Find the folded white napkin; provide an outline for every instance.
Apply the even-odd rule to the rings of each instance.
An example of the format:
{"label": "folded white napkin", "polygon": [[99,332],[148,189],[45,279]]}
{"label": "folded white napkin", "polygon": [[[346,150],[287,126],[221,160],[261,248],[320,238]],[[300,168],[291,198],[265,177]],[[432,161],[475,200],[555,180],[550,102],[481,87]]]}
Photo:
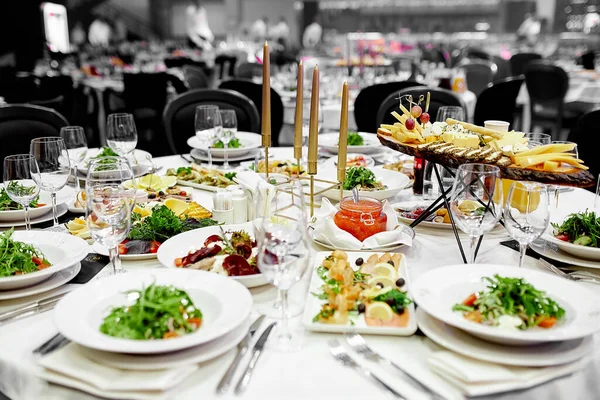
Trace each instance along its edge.
{"label": "folded white napkin", "polygon": [[[270,214],[270,205],[275,193],[274,186],[263,179],[260,175],[253,171],[250,170],[238,171],[234,180],[235,182],[242,186],[252,205],[250,208],[255,214],[248,217],[251,219]],[[259,192],[262,196],[260,205],[256,204]]]}
{"label": "folded white napkin", "polygon": [[481,396],[529,388],[562,376],[570,374],[583,368],[590,360],[585,358],[569,364],[547,367],[523,367],[499,365],[477,360],[448,351],[438,351],[429,356],[428,361],[430,368],[441,377],[458,388],[468,396]]}
{"label": "folded white napkin", "polygon": [[41,378],[54,383],[74,388],[103,397],[119,399],[154,399],[163,398],[166,391],[175,387],[182,382],[190,375],[198,370],[198,365],[192,365],[171,369],[151,371],[141,371],[123,370],[102,365],[87,358],[77,349],[78,345],[72,343],[59,350],[45,356],[39,360],[39,364],[45,368],[40,374]]}
{"label": "folded white napkin", "polygon": [[368,249],[373,249],[377,248],[403,244],[408,246],[412,246],[412,238],[398,223],[398,218],[392,206],[386,200],[384,203],[383,211],[387,216],[387,222],[386,231],[374,235],[366,239],[362,242],[349,233],[337,227],[334,221],[334,217],[338,210],[328,199],[323,198],[321,207],[315,214],[313,221],[314,230],[313,235],[314,240],[322,242],[343,249],[353,250]]}

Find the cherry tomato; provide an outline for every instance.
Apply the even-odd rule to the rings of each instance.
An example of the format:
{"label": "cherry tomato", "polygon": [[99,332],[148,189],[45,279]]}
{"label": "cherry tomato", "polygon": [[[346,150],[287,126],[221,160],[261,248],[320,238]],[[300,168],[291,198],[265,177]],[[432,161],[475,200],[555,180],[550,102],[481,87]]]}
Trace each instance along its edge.
{"label": "cherry tomato", "polygon": [[477,299],[477,295],[474,293],[473,293],[464,300],[462,304],[466,306],[473,306],[474,303]]}
{"label": "cherry tomato", "polygon": [[183,258],[176,258],[174,262],[176,267],[181,267],[183,264]]}
{"label": "cherry tomato", "polygon": [[126,244],[128,240],[125,240],[118,245],[118,250],[120,255],[124,255],[128,253],[128,249],[126,245]]}
{"label": "cherry tomato", "polygon": [[200,318],[188,318],[187,322],[190,324],[192,324],[196,325],[196,328],[198,328],[200,327],[202,323],[202,319]]}
{"label": "cherry tomato", "polygon": [[179,195],[182,196],[187,196],[187,193],[184,191],[180,191]]}
{"label": "cherry tomato", "polygon": [[563,233],[562,234],[556,235],[556,239],[562,240],[563,241],[567,241],[568,243],[569,239],[569,238],[567,234]]}
{"label": "cherry tomato", "polygon": [[161,244],[160,242],[152,240],[150,244],[150,250],[149,248],[150,253],[157,253],[158,250]]}

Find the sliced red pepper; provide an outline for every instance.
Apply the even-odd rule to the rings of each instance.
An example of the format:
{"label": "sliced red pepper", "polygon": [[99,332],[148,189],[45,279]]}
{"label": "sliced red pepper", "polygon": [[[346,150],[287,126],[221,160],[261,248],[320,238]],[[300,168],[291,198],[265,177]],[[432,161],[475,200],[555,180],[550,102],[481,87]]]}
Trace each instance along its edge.
{"label": "sliced red pepper", "polygon": [[465,306],[473,306],[474,303],[477,299],[477,295],[474,293],[473,293],[464,300],[462,304]]}

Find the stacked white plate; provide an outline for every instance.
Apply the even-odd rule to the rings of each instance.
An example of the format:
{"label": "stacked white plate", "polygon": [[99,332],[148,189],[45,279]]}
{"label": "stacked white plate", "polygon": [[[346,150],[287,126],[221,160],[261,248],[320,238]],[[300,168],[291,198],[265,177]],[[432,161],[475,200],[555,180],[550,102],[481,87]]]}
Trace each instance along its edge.
{"label": "stacked white plate", "polygon": [[[200,271],[181,270],[177,269],[134,272],[112,276],[94,281],[66,295],[57,305],[54,311],[54,320],[58,331],[77,346],[88,359],[112,367],[133,370],[157,370],[195,364],[215,358],[225,353],[237,345],[246,335],[252,304],[252,297],[249,291],[238,282],[216,274]],[[127,292],[144,289],[153,283],[159,285],[169,285],[185,291],[203,315],[201,327],[197,331],[179,337],[166,340],[134,340],[118,338],[106,335],[99,330],[101,324],[112,308],[132,304],[133,300],[127,296]]]}
{"label": "stacked white plate", "polygon": [[[133,153],[130,154],[126,157],[129,161],[134,171],[136,177],[148,174],[153,171],[152,155],[148,152],[143,150],[135,149]],[[98,148],[90,148],[86,155],[86,159],[77,165],[78,174],[80,179],[85,179],[88,172],[88,167],[90,160],[98,155],[103,150]]]}
{"label": "stacked white plate", "polygon": [[86,257],[89,251],[89,246],[85,241],[77,237],[64,233],[41,231],[15,231],[12,236],[13,240],[31,244],[37,248],[52,265],[48,268],[38,271],[16,276],[0,277],[0,300],[4,300],[25,297],[49,291],[63,285],[75,277],[81,268],[80,261]]}
{"label": "stacked white plate", "polygon": [[[49,221],[53,219],[51,196],[49,192],[41,191],[39,197],[38,204],[45,204],[42,206],[29,209],[29,216],[32,224],[36,224]],[[25,210],[12,210],[10,211],[0,211],[0,228],[5,228],[25,226]],[[58,192],[56,200],[57,204],[57,212],[60,217],[68,211],[68,204],[75,196],[75,190],[70,187],[66,186]]]}
{"label": "stacked white plate", "polygon": [[[429,271],[421,275],[412,286],[412,293],[418,306],[417,320],[420,328],[428,338],[449,350],[479,360],[506,365],[537,367],[565,364],[578,360],[593,350],[593,334],[600,329],[600,303],[597,295],[574,282],[549,274],[527,269],[498,265],[475,264],[448,266]],[[452,305],[460,303],[471,294],[485,289],[487,285],[481,278],[495,276],[522,278],[536,288],[543,291],[565,309],[565,316],[552,329],[532,328],[527,330],[511,329],[484,325],[466,320],[460,312],[452,312]]]}

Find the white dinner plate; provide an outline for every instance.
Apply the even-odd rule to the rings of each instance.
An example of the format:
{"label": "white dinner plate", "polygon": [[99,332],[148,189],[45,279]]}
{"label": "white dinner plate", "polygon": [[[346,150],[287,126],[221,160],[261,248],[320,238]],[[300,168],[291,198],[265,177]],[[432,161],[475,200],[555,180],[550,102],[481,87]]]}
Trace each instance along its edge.
{"label": "white dinner plate", "polygon": [[[156,259],[157,257],[157,253],[148,253],[146,254],[124,254],[120,255],[121,260],[126,261],[138,261]],[[92,246],[93,251],[99,254],[107,256],[109,255],[109,251],[107,247],[104,246],[97,242],[94,242]]]}
{"label": "white dinner plate", "polygon": [[[221,235],[221,229],[217,226],[211,226],[182,233],[171,238],[164,242],[159,248],[157,254],[158,261],[164,266],[171,269],[186,270],[193,272],[197,272],[197,270],[192,270],[175,267],[174,260],[185,256],[193,249],[200,249],[203,245],[205,239],[212,235]],[[268,283],[263,274],[257,274],[253,275],[228,277],[241,283],[248,288],[258,287]],[[244,230],[254,237],[254,229],[251,221],[243,224],[222,225],[224,232],[231,231]]]}
{"label": "white dinner plate", "polygon": [[[260,134],[248,132],[239,131],[235,133],[235,137],[240,141],[242,147],[236,148],[229,148],[227,152],[230,158],[243,155],[247,153],[251,150],[256,149],[262,145],[262,137]],[[206,150],[206,146],[199,140],[197,136],[192,136],[187,141],[187,143],[191,148],[196,149]],[[225,150],[220,148],[212,148],[211,151],[213,158],[224,158]]]}
{"label": "white dinner plate", "polygon": [[[177,180],[177,184],[181,186],[184,186],[193,188],[206,191],[215,192],[220,191],[218,190],[223,190],[226,188],[221,188],[214,186],[187,181],[183,180]],[[234,186],[236,185],[231,185]]]}
{"label": "white dinner plate", "polygon": [[[408,176],[400,172],[384,169],[380,167],[369,168],[375,175],[376,179],[382,182],[388,187],[384,190],[375,190],[373,191],[359,190],[359,195],[374,198],[381,200],[393,197],[406,187],[411,182]],[[337,182],[337,168],[322,168],[315,177],[323,180]],[[340,193],[339,189],[330,189],[322,195],[333,200],[340,200]],[[315,181],[315,188],[324,189],[332,185]],[[343,190],[343,197],[352,196],[352,190]]]}
{"label": "white dinner plate", "polygon": [[[52,215],[52,205],[51,194],[48,192],[40,191],[38,203],[45,204],[44,206],[29,209],[29,216],[31,220],[39,218],[49,213]],[[11,227],[13,222],[25,223],[25,210],[13,210],[11,211],[0,211],[0,222],[10,222]],[[75,190],[68,186],[66,186],[58,192],[56,197],[57,205],[58,206],[68,202],[75,197]]]}
{"label": "white dinner plate", "polygon": [[[349,332],[354,333],[384,335],[409,336],[415,333],[417,328],[414,303],[409,304],[405,309],[409,314],[409,321],[407,327],[393,327],[367,326],[362,313],[352,319],[353,323],[349,323],[345,325],[321,323],[322,322],[313,322],[313,318],[318,314],[326,300],[320,300],[311,293],[319,293],[323,282],[317,273],[317,269],[325,258],[331,255],[331,252],[318,252],[315,259],[309,290],[305,305],[303,319],[303,324],[308,330],[320,332],[335,333],[344,333]],[[360,256],[365,261],[374,254],[378,254],[383,255],[384,252],[371,253],[367,252],[347,252],[348,257],[348,261],[354,269],[358,269],[355,262]],[[404,278],[406,282],[402,288],[405,292],[409,288],[409,285],[406,260],[406,256],[402,254],[400,265],[398,268],[398,277]],[[412,300],[412,296],[409,290],[409,296]]]}
{"label": "white dinner plate", "polygon": [[[136,169],[135,174],[136,176],[141,175],[148,173],[152,170],[152,157],[150,153],[143,150],[135,149],[133,153],[127,156],[132,168]],[[98,148],[93,148],[88,150],[85,160],[78,164],[77,168],[79,172],[84,175],[87,175],[90,159],[94,157],[102,151]]]}
{"label": "white dinner plate", "polygon": [[[576,283],[554,275],[533,270],[501,265],[479,264],[466,265],[462,264],[442,267],[423,273],[412,286],[412,293],[418,305],[435,318],[485,340],[510,345],[527,345],[576,339],[588,336],[600,329],[600,298],[584,287]],[[565,309],[565,316],[551,329],[533,328],[526,330],[511,330],[480,324],[466,320],[461,313],[452,311],[453,304],[461,303],[471,294],[486,289],[486,283],[482,282],[482,277],[492,277],[496,274],[505,277],[513,277],[522,278],[539,290],[543,291]]]}
{"label": "white dinner plate", "polygon": [[[361,132],[358,133],[364,138],[364,144],[360,146],[348,146],[348,153],[361,153],[368,154],[380,152],[382,147],[383,147],[376,134]],[[339,142],[339,133],[327,133],[318,135],[318,146],[334,154],[338,154]]]}
{"label": "white dinner plate", "polygon": [[468,357],[497,364],[527,367],[542,367],[566,364],[580,359],[593,351],[594,343],[593,336],[566,341],[555,342],[533,346],[506,346],[481,340],[434,318],[427,314],[422,308],[418,308],[416,312],[417,323],[422,332],[432,341],[449,350]]}
{"label": "white dinner plate", "polygon": [[51,266],[42,270],[26,274],[0,278],[0,290],[12,290],[34,285],[47,279],[54,274],[70,267],[79,262],[86,257],[89,251],[89,246],[83,239],[73,236],[67,233],[62,233],[38,230],[30,231],[15,231],[12,236],[13,240],[34,245],[44,256],[51,264]]}
{"label": "white dinner plate", "polygon": [[[219,275],[201,271],[191,271],[176,269],[163,270],[154,269],[150,270],[116,275],[93,281],[68,294],[60,300],[54,311],[54,320],[59,332],[72,341],[80,345],[102,351],[137,354],[151,354],[171,352],[185,349],[206,343],[228,334],[247,319],[251,311],[253,300],[247,288],[235,281]],[[129,304],[126,293],[133,290],[140,290],[154,283],[160,285],[170,285],[187,292],[194,304],[203,314],[202,325],[197,331],[175,338],[164,340],[131,340],[113,337],[101,333],[99,329],[104,319],[112,308]]]}
{"label": "white dinner plate", "polygon": [[551,243],[544,241],[543,245],[538,244],[534,242],[529,245],[530,248],[539,254],[554,260],[568,264],[585,267],[589,268],[600,269],[600,261],[594,261],[586,260],[579,258],[573,256],[560,250],[558,247]]}
{"label": "white dinner plate", "polygon": [[[365,154],[355,153],[347,153],[347,160],[351,160],[357,157],[362,156],[366,165],[361,165],[369,168],[375,166],[375,160],[370,156]],[[338,159],[337,155],[333,157],[329,158],[319,165],[323,168],[337,168]]]}
{"label": "white dinner plate", "polygon": [[172,369],[190,365],[197,364],[211,360],[224,354],[239,344],[246,335],[249,327],[249,322],[245,321],[241,326],[237,327],[224,336],[207,343],[180,351],[154,355],[140,355],[106,352],[75,345],[82,354],[91,360],[107,366],[126,370],[143,371],[166,369]]}
{"label": "white dinner plate", "polygon": [[56,273],[47,279],[35,285],[13,290],[0,291],[0,300],[4,300],[20,298],[31,296],[50,291],[65,284],[74,278],[81,270],[81,265],[79,262],[74,265],[66,269]]}
{"label": "white dinner plate", "polygon": [[[247,152],[243,154],[232,157],[230,154],[227,161],[231,162],[235,162],[253,159],[260,153],[260,149],[252,149]],[[197,149],[193,149],[190,151],[190,155],[195,161],[199,162],[206,161],[210,161],[205,151]],[[221,157],[217,157],[213,155],[212,160],[213,162],[220,163],[226,161]]]}
{"label": "white dinner plate", "polygon": [[551,225],[548,230],[543,234],[542,239],[558,247],[562,251],[571,255],[577,258],[589,261],[600,261],[600,248],[579,245],[575,244],[555,238],[552,233],[552,229]]}
{"label": "white dinner plate", "polygon": [[[52,211],[44,214],[36,218],[32,218],[30,222],[32,226],[34,225],[53,220],[53,215]],[[0,228],[21,227],[25,227],[25,220],[18,220],[20,221],[4,222],[0,222]],[[60,217],[67,213],[69,209],[68,204],[62,204],[57,206],[57,216]]]}

